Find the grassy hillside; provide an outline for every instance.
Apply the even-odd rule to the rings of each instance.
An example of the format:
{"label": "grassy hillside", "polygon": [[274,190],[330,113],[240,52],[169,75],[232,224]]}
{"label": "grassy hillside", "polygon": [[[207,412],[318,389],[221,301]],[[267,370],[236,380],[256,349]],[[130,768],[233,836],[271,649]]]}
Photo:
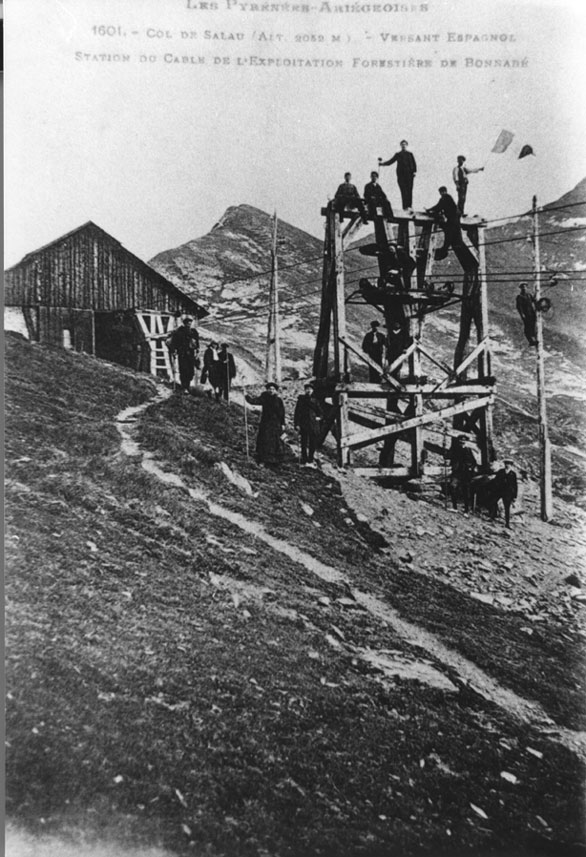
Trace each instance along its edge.
{"label": "grassy hillside", "polygon": [[[440,683],[397,674],[392,680],[363,656],[371,651],[421,664],[422,652],[348,597],[348,586],[320,581],[308,568],[212,513],[184,489],[191,486],[297,548],[337,568],[353,585],[373,593],[474,661],[498,682],[540,703],[561,728],[582,723],[580,635],[571,623],[552,620],[544,633],[526,634],[524,617],[502,611],[398,561],[383,539],[347,506],[337,481],[318,471],[301,470],[292,456],[276,474],[246,460],[241,408],[178,396],[153,405],[140,419],[135,437],[161,467],[181,476],[185,488],[164,484],[123,453],[113,419],[120,410],[155,397],[151,380],[86,356],[42,347],[7,337],[7,809],[10,820],[37,833],[55,832],[80,844],[95,839],[118,844],[160,845],[179,855],[365,855],[437,853],[518,855],[580,853],[583,769],[574,753],[457,683],[438,657],[422,657]],[[257,496],[248,496],[221,476],[219,460],[248,478]],[[434,522],[442,512],[431,506],[418,512]]]}

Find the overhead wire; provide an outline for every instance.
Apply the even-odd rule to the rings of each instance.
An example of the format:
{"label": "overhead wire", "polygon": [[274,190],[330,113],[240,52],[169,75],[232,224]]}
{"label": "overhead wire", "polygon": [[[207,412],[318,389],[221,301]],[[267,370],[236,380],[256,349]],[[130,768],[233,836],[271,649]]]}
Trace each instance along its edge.
{"label": "overhead wire", "polygon": [[[242,281],[253,280],[272,273],[272,267],[268,269],[240,277],[233,278],[222,283],[223,286]],[[278,271],[288,270],[315,261],[323,260],[324,254],[319,255],[305,260],[301,263],[298,262],[283,266],[279,265]],[[548,211],[562,210],[580,205],[586,205],[586,200],[569,204],[555,208],[541,209],[541,212]],[[575,231],[586,229],[586,226],[582,227],[571,227],[551,233],[544,232],[540,236],[541,239],[545,235],[566,233],[569,231]],[[519,215],[512,215],[506,218],[497,218],[493,220],[486,220],[484,223],[496,222],[502,220],[513,220],[525,215],[524,213]],[[507,241],[526,240],[526,238],[520,236],[513,239],[502,239],[498,241],[490,242],[485,242],[484,246],[491,244],[503,243]],[[357,246],[345,248],[344,253],[355,252],[359,252],[360,248]]]}
{"label": "overhead wire", "polygon": [[[282,294],[281,303],[311,303],[312,301],[303,299],[316,297],[321,293],[322,287],[319,274],[314,277],[288,287],[297,289],[301,286],[320,283],[318,287],[305,292],[296,292],[288,296]],[[487,284],[515,284],[519,277],[525,276],[530,277],[535,273],[533,269],[512,269],[508,271],[499,269],[500,278],[494,277],[491,273],[487,273]],[[586,276],[577,276],[578,272],[574,269],[555,269],[551,268],[542,273],[553,275],[564,275],[568,277],[568,283],[586,281]],[[354,270],[346,279],[346,285],[355,285],[360,279],[359,274],[376,270],[375,262]],[[254,274],[225,281],[222,285],[259,279],[264,275],[272,273],[272,268]],[[301,267],[315,261],[323,261],[325,255],[321,254],[303,261],[279,267],[279,271],[288,270]],[[492,246],[500,244],[531,240],[531,236],[515,236],[515,237],[485,242],[479,246]],[[549,236],[585,230],[586,226],[577,226],[541,233],[540,239],[544,240]],[[581,205],[586,205],[586,200],[541,210],[548,212],[558,210],[563,210]],[[464,282],[462,275],[447,272],[440,278],[458,283]],[[240,316],[227,315],[217,320],[237,320]],[[360,247],[349,247],[343,253],[360,252]],[[496,219],[485,223],[514,218],[522,215]],[[257,301],[256,307],[260,306]]]}

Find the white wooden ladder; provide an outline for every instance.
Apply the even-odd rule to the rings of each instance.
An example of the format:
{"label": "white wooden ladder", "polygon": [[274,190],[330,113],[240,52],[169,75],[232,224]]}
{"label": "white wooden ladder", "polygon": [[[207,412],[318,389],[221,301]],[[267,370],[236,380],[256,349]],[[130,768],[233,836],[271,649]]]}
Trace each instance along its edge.
{"label": "white wooden ladder", "polygon": [[158,377],[165,377],[171,381],[175,380],[173,366],[166,342],[168,335],[175,329],[177,320],[171,313],[158,312],[145,310],[136,310],[135,314],[141,329],[150,346],[150,373]]}

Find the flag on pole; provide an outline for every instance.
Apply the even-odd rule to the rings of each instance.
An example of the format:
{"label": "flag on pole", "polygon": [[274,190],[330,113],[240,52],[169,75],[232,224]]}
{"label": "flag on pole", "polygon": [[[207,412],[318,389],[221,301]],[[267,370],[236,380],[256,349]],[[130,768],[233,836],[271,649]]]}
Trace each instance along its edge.
{"label": "flag on pole", "polygon": [[491,150],[491,152],[496,153],[503,153],[508,147],[511,143],[515,135],[511,132],[503,129],[500,133],[495,144]]}
{"label": "flag on pole", "polygon": [[523,158],[529,155],[535,155],[533,149],[530,145],[526,144],[521,148],[520,154],[519,152],[518,159],[519,159]]}

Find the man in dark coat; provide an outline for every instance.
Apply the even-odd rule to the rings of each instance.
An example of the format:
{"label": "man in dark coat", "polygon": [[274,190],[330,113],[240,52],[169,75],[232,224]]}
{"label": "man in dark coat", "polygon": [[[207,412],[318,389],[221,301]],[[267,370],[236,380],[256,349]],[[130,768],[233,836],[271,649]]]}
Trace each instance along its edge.
{"label": "man in dark coat", "polygon": [[301,453],[301,461],[302,465],[314,466],[314,456],[318,438],[320,434],[320,422],[323,416],[323,412],[320,403],[314,394],[314,386],[308,382],[304,387],[304,394],[298,397],[294,413],[294,427],[300,433]]}
{"label": "man in dark coat", "polygon": [[[362,343],[362,351],[366,354],[380,366],[382,365],[385,354],[385,338],[382,334],[378,332],[379,322],[375,320],[370,323],[371,329],[364,337]],[[379,383],[382,375],[369,365],[369,383]]]}
{"label": "man in dark coat", "polygon": [[450,484],[452,504],[454,511],[457,507],[458,498],[461,494],[464,504],[464,509],[466,513],[470,511],[472,497],[471,494],[471,482],[477,467],[476,460],[472,451],[466,444],[466,435],[459,435],[453,443],[450,452],[452,471],[451,486]]}
{"label": "man in dark coat", "polygon": [[222,385],[223,373],[223,368],[220,361],[220,349],[217,341],[211,341],[204,352],[203,359],[203,366],[200,380],[203,385],[208,381],[214,392],[217,401],[220,397],[220,390]]}
{"label": "man in dark coat", "polygon": [[440,220],[444,233],[444,246],[435,252],[435,260],[446,259],[450,247],[456,247],[463,244],[460,223],[460,215],[456,204],[454,200],[448,192],[445,186],[439,187],[440,198],[438,203],[434,206],[425,210],[427,214],[431,215]]}
{"label": "man in dark coat", "polygon": [[521,283],[519,287],[520,291],[516,299],[516,308],[523,322],[525,336],[530,345],[537,345],[536,332],[536,313],[534,296],[527,292],[527,283]]}
{"label": "man in dark coat", "polygon": [[172,360],[177,353],[181,390],[188,392],[195,373],[195,366],[196,356],[199,349],[199,336],[197,331],[191,327],[192,319],[188,317],[185,317],[181,326],[176,328],[171,334],[167,341],[168,347]]}
{"label": "man in dark coat", "polygon": [[417,171],[417,167],[415,159],[412,153],[407,150],[408,143],[405,139],[400,142],[400,151],[396,153],[387,161],[382,161],[379,157],[379,167],[390,165],[397,163],[397,180],[401,194],[403,210],[410,210],[412,206],[412,198],[414,178]]}
{"label": "man in dark coat", "polygon": [[364,199],[367,205],[369,214],[373,219],[378,217],[377,211],[377,207],[381,207],[383,211],[383,215],[387,220],[391,220],[393,216],[393,211],[390,202],[381,186],[378,183],[379,174],[374,170],[371,174],[371,181],[364,187]]}
{"label": "man in dark coat", "polygon": [[518,495],[518,485],[517,476],[515,472],[512,468],[513,461],[507,458],[504,462],[504,467],[498,471],[491,485],[491,490],[493,501],[491,516],[494,519],[497,515],[499,499],[502,499],[505,513],[505,524],[506,528],[510,528],[510,511],[511,507]]}
{"label": "man in dark coat", "polygon": [[347,172],[344,176],[345,182],[339,185],[334,198],[334,206],[336,211],[342,216],[345,209],[358,209],[364,223],[368,223],[367,214],[362,200],[355,185],[351,183],[351,173]]}
{"label": "man in dark coat", "polygon": [[[402,324],[399,320],[394,320],[388,333],[387,348],[387,359],[391,365],[413,342],[412,337],[409,335],[406,324]],[[392,372],[395,378],[399,377],[403,363]]]}
{"label": "man in dark coat", "polygon": [[484,167],[474,168],[465,167],[466,156],[461,155],[457,157],[457,164],[452,173],[457,192],[458,201],[457,205],[460,215],[464,216],[466,199],[469,180],[467,175],[479,172],[484,170]]}
{"label": "man in dark coat", "polygon": [[232,354],[228,349],[228,343],[222,343],[219,353],[219,386],[216,398],[222,398],[226,401],[229,401],[229,394],[232,382],[236,375],[236,367],[234,358]]}
{"label": "man in dark coat", "polygon": [[258,398],[246,394],[245,398],[247,403],[263,407],[258,432],[256,446],[256,457],[258,463],[276,466],[282,461],[284,451],[281,436],[284,430],[285,416],[284,404],[278,394],[280,389],[276,383],[268,382],[264,391]]}

